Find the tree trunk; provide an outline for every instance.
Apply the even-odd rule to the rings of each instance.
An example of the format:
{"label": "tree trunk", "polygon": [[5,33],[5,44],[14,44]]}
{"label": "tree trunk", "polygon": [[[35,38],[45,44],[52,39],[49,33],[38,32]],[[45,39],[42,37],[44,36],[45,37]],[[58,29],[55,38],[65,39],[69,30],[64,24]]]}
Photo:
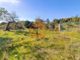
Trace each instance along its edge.
{"label": "tree trunk", "polygon": [[10,31],[10,27],[9,26],[11,22],[8,22],[5,30],[8,31]]}
{"label": "tree trunk", "polygon": [[61,27],[59,23],[58,25],[58,31],[60,32],[61,31]]}

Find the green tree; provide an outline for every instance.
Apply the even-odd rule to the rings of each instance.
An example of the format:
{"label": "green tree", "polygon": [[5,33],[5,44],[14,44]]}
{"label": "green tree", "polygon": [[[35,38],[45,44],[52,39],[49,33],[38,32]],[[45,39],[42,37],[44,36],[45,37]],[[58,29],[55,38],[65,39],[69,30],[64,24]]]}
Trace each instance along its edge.
{"label": "green tree", "polygon": [[25,24],[24,24],[26,28],[31,28],[33,24],[33,22],[27,21],[25,21]]}
{"label": "green tree", "polygon": [[50,24],[50,20],[48,19],[46,20],[47,24],[46,25],[48,29],[49,29],[51,25]]}

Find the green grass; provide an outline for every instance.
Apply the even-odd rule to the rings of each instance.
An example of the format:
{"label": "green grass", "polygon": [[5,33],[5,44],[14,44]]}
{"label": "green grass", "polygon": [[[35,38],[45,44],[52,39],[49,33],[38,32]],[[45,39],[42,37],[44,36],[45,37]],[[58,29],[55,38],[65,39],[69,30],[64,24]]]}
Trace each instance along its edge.
{"label": "green grass", "polygon": [[80,58],[80,32],[78,31],[73,31],[75,30],[68,32],[69,31],[60,32],[45,30],[39,30],[39,38],[37,37],[35,33],[37,32],[33,30],[30,32],[28,31],[30,30],[19,31],[21,30],[16,31],[12,31],[8,32],[9,31],[2,31],[1,29],[0,34],[0,60],[6,58],[9,60],[79,60]]}

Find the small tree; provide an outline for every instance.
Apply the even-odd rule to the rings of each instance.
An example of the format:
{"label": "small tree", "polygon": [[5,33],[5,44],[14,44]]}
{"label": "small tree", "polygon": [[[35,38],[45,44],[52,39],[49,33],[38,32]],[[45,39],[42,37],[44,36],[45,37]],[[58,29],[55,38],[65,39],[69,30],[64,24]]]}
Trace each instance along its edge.
{"label": "small tree", "polygon": [[48,19],[45,21],[47,22],[46,26],[49,30],[50,26],[50,20]]}
{"label": "small tree", "polygon": [[45,24],[43,19],[37,18],[35,21],[35,26],[36,26],[40,29],[45,29],[46,28],[46,24]]}
{"label": "small tree", "polygon": [[6,28],[5,29],[6,31],[10,31],[10,26],[9,28],[10,23],[15,22],[17,19],[17,17],[15,13],[10,13],[4,8],[0,8],[0,20],[7,22]]}
{"label": "small tree", "polygon": [[25,21],[25,24],[24,24],[26,28],[31,28],[33,26],[33,22],[27,21]]}

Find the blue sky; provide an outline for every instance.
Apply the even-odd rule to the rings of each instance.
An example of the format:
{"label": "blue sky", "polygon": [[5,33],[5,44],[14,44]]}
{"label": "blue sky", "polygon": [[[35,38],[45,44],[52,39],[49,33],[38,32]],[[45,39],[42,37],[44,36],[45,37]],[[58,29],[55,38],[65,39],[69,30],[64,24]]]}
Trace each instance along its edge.
{"label": "blue sky", "polygon": [[11,12],[16,12],[16,13],[19,17],[20,19],[33,20],[38,17],[43,18],[41,19],[45,19],[50,18],[48,19],[53,20],[55,18],[61,18],[70,17],[78,15],[80,16],[80,0],[0,0],[0,7],[4,7],[5,8]]}

